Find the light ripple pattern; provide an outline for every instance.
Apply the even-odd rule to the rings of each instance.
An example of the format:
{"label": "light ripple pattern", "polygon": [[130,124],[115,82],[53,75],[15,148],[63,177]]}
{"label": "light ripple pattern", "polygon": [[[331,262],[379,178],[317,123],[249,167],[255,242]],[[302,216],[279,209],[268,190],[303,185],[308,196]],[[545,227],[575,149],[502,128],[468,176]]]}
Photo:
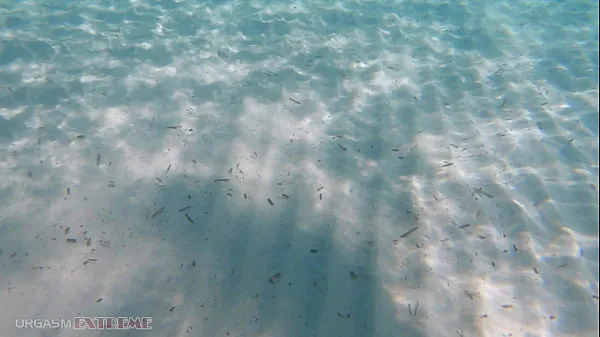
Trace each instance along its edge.
{"label": "light ripple pattern", "polygon": [[[326,337],[551,336],[587,337],[598,334],[598,1],[488,0],[407,0],[267,1],[105,0],[101,1],[5,0],[0,3],[0,336],[125,336],[125,331],[51,328],[51,319],[73,320],[73,316],[152,317],[152,331],[129,331],[136,336]],[[42,326],[18,327],[28,320]]]}

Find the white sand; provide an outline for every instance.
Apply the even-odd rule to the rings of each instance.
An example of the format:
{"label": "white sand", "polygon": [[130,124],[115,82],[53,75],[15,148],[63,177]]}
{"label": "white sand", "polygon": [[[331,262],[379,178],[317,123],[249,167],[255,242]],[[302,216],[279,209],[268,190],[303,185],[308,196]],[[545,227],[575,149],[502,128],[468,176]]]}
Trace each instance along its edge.
{"label": "white sand", "polygon": [[[441,336],[597,336],[598,298],[598,3],[590,1],[536,2],[346,1],[328,5],[302,1],[265,3],[239,0],[235,2],[84,2],[37,1],[6,2],[0,6],[0,263],[0,336],[247,336],[300,337]],[[74,316],[153,316],[152,331],[81,331],[70,329],[15,329],[16,319],[70,319]],[[279,272],[278,282],[267,282]]]}

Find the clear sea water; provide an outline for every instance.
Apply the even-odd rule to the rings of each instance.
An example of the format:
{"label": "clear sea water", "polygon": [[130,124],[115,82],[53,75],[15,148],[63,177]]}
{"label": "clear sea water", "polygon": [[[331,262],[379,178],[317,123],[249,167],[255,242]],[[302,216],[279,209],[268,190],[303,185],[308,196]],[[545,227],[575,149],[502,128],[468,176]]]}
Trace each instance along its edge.
{"label": "clear sea water", "polygon": [[[268,336],[279,337],[598,336],[598,30],[598,1],[451,1],[447,0],[319,1],[1,1],[0,6],[0,336]],[[25,320],[71,319],[76,316],[152,316],[153,330],[128,332],[41,327],[17,328]]]}

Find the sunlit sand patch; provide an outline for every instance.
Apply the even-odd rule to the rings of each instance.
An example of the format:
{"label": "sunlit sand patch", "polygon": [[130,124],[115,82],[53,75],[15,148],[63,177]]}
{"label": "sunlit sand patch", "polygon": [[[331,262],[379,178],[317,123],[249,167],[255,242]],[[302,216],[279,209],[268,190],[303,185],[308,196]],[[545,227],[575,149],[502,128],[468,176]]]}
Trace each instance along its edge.
{"label": "sunlit sand patch", "polygon": [[[569,10],[571,21],[563,19],[567,4],[483,5],[337,2],[333,3],[187,2],[155,4],[134,0],[132,9],[81,3],[73,5],[21,3],[7,10],[1,51],[0,120],[0,187],[6,194],[0,206],[0,269],[1,301],[14,304],[0,315],[0,326],[14,326],[14,315],[71,315],[72,306],[85,315],[104,310],[150,310],[157,324],[148,336],[185,335],[236,336],[347,335],[486,336],[533,335],[587,336],[598,299],[597,223],[591,215],[597,213],[597,95],[593,76],[594,30],[584,25],[587,14]],[[373,138],[391,149],[369,152]],[[50,301],[42,292],[63,295]],[[22,329],[19,333],[56,333]]]}

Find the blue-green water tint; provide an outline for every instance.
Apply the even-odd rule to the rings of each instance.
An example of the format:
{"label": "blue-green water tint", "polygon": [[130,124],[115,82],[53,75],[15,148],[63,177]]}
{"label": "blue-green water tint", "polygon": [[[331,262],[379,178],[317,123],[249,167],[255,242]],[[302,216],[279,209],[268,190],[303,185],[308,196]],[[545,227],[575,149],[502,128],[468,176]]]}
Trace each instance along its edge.
{"label": "blue-green water tint", "polygon": [[[143,336],[443,336],[589,336],[596,332],[598,296],[598,3],[591,1],[395,1],[87,1],[3,1],[0,11],[0,304],[0,335],[71,336],[73,330],[13,329],[16,319],[70,319],[74,316],[153,316],[154,328]],[[85,331],[86,335],[123,336],[117,331]]]}

